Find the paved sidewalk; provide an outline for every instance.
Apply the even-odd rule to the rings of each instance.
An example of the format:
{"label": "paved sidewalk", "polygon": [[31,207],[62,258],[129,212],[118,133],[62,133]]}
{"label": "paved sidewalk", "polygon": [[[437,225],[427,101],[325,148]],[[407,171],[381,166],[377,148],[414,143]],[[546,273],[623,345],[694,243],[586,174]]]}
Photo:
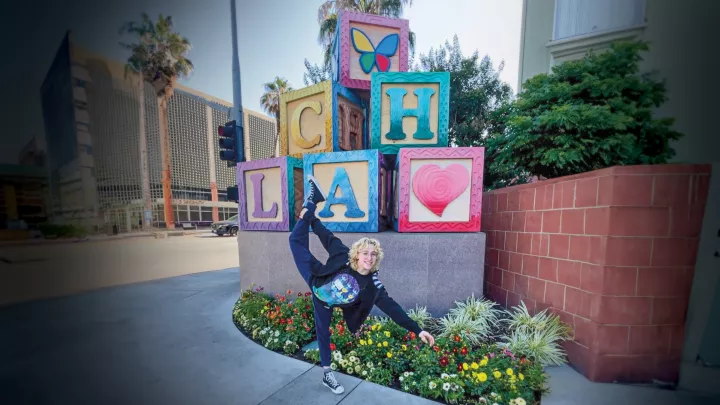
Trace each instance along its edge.
{"label": "paved sidewalk", "polygon": [[[271,352],[249,340],[236,329],[231,318],[231,310],[239,295],[239,270],[228,269],[98,290],[74,296],[0,308],[0,324],[4,325],[0,339],[0,391],[3,404],[176,404],[236,404],[240,405],[299,404],[338,404],[348,405],[395,404],[428,405],[437,403],[344,375],[339,377],[347,389],[343,396],[334,395],[320,385],[321,370],[306,363]],[[553,394],[543,400],[543,405],[554,404],[702,404],[712,403],[702,398],[696,403],[690,396],[668,391],[590,383],[567,367],[550,370]]]}

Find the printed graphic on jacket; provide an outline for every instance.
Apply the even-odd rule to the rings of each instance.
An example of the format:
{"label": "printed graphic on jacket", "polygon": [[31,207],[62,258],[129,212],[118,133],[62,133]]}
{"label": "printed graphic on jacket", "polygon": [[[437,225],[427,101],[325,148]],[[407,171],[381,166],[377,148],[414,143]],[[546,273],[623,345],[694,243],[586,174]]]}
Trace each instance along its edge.
{"label": "printed graphic on jacket", "polygon": [[332,281],[319,287],[313,287],[313,291],[317,298],[330,305],[338,305],[349,304],[355,301],[360,291],[360,290],[357,280],[353,277],[346,273],[338,273],[332,280]]}

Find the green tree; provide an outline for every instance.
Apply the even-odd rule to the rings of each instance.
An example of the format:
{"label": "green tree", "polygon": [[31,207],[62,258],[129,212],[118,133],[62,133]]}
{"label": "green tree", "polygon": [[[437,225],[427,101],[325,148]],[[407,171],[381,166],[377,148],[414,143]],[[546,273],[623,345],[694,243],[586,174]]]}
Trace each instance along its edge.
{"label": "green tree", "polygon": [[484,136],[492,123],[491,115],[499,106],[511,100],[512,94],[512,88],[498,77],[504,68],[504,62],[500,63],[498,69],[494,69],[491,59],[487,56],[480,59],[478,52],[474,52],[470,57],[465,57],[462,53],[457,35],[454,35],[452,46],[447,40],[444,46],[436,50],[432,48],[427,55],[421,54],[419,58],[419,66],[414,67],[415,71],[438,72],[450,72],[450,84],[449,141],[451,145],[462,146],[484,146]]}
{"label": "green tree", "polygon": [[488,141],[492,150],[490,171],[510,166],[526,174],[547,178],[552,178],[580,173],[617,165],[650,164],[664,163],[675,154],[668,141],[678,139],[683,135],[672,129],[673,118],[654,118],[653,113],[666,99],[664,82],[655,78],[653,73],[640,73],[641,52],[649,49],[648,44],[642,41],[613,43],[609,50],[599,53],[589,53],[582,60],[570,61],[553,67],[551,74],[539,74],[527,80],[516,100],[498,115],[495,131]]}
{"label": "green tree", "polygon": [[[394,18],[401,18],[405,6],[412,7],[412,0],[327,0],[319,7],[318,14],[318,22],[320,26],[318,38],[318,42],[324,48],[324,58],[323,65],[325,69],[331,68],[332,50],[332,45],[337,27],[337,19],[339,10],[348,10],[361,13],[372,14]],[[410,53],[414,55],[415,37],[414,32],[410,31],[408,40]]]}
{"label": "green tree", "polygon": [[[152,21],[146,13],[141,13],[141,22],[129,22],[120,27],[120,34],[126,33],[137,37],[137,42],[128,44],[123,42],[120,45],[132,51],[125,66],[125,75],[136,77],[138,85],[138,94],[140,102],[140,124],[141,139],[146,139],[145,133],[144,82],[149,82],[153,86],[157,99],[159,111],[159,128],[161,145],[163,194],[166,224],[168,229],[174,229],[174,214],[172,209],[170,148],[167,118],[167,104],[173,93],[175,84],[179,78],[188,76],[194,69],[192,62],[186,57],[191,48],[189,40],[173,30],[173,24],[172,17],[160,14],[157,21]],[[147,156],[140,156],[145,162]],[[145,189],[149,185],[144,184]]]}
{"label": "green tree", "polygon": [[303,81],[306,87],[315,84],[331,79],[331,66],[329,65],[319,66],[315,64],[311,64],[306,58],[304,64],[306,71],[303,75]]}
{"label": "green tree", "polygon": [[279,135],[280,127],[280,98],[281,94],[293,90],[289,82],[286,78],[282,78],[276,76],[274,80],[263,85],[265,91],[260,100],[262,106],[265,111],[276,118],[277,131]]}

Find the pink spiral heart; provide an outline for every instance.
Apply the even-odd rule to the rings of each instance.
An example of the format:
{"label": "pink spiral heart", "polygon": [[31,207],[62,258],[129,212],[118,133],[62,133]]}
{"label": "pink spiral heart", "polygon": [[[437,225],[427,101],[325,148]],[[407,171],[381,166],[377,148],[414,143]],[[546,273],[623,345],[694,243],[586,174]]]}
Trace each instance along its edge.
{"label": "pink spiral heart", "polygon": [[466,168],[462,164],[452,163],[442,170],[437,164],[428,164],[421,167],[416,173],[412,181],[413,192],[421,203],[437,216],[442,217],[444,211],[449,204],[460,196],[469,185],[470,176]]}

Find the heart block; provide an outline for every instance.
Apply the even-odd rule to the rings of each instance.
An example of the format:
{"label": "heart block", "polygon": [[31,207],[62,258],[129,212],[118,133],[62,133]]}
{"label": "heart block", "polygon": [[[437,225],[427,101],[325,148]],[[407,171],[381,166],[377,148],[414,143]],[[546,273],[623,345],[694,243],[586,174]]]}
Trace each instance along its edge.
{"label": "heart block", "polygon": [[391,213],[395,230],[399,232],[480,232],[484,159],[484,147],[435,148],[404,148],[399,151],[392,183],[393,189],[393,206]]}

